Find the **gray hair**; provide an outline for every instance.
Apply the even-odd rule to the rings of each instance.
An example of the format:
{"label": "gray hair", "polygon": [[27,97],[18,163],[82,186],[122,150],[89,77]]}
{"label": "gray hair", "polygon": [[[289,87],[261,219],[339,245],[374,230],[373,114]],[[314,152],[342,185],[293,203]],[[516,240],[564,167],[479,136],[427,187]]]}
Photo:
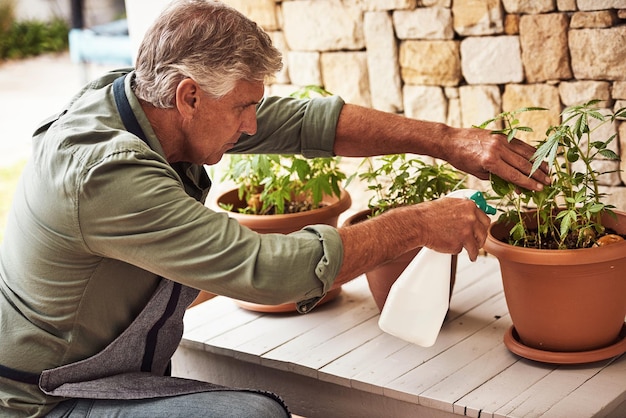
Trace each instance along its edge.
{"label": "gray hair", "polygon": [[191,78],[199,84],[203,91],[215,98],[222,97],[233,89],[235,82],[242,80],[263,82],[282,68],[282,55],[272,44],[270,37],[255,23],[233,8],[218,1],[208,0],[179,0],[170,5],[159,17],[147,32],[139,48],[136,64],[136,74],[134,89],[136,96],[160,108],[173,108],[177,85],[185,78]]}

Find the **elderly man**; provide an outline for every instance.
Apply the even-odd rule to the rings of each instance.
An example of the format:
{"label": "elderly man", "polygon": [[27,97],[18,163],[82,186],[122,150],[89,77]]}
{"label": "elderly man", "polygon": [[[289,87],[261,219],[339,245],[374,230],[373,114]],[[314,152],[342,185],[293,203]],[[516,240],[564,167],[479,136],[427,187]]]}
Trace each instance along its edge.
{"label": "elderly man", "polygon": [[[451,254],[465,249],[474,260],[485,239],[489,219],[469,200],[447,199],[396,209],[369,221],[340,229],[316,224],[289,235],[259,235],[202,205],[211,183],[202,165],[216,164],[225,152],[254,153],[297,153],[307,156],[363,156],[407,152],[438,157],[483,180],[493,173],[532,190],[549,181],[540,169],[530,177],[532,147],[479,129],[455,129],[442,124],[415,120],[344,103],[339,97],[304,100],[264,97],[264,81],[281,68],[281,57],[261,28],[233,9],[215,1],[189,0],[174,2],[155,22],[140,47],[135,69],[112,72],[84,87],[67,107],[35,129],[32,154],[18,187],[0,255],[0,416],[157,416],[288,416],[288,410],[278,396],[258,390],[238,390],[167,376],[168,362],[181,337],[183,312],[200,289],[266,304],[296,301],[301,311],[309,311],[334,283],[343,283],[411,249],[423,246]],[[292,272],[275,278],[276,265]]]}

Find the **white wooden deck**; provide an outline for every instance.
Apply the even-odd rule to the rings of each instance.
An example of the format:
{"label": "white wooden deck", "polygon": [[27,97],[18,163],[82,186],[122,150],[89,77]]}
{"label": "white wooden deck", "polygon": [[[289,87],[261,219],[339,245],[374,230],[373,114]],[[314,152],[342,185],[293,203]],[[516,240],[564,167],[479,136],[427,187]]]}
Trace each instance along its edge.
{"label": "white wooden deck", "polygon": [[285,399],[294,413],[308,417],[443,417],[461,415],[476,417],[626,417],[626,355],[591,364],[560,366],[543,364],[521,358],[509,352],[503,343],[503,335],[511,324],[503,294],[497,261],[491,257],[481,257],[474,263],[461,256],[449,315],[434,347],[424,348],[410,344],[382,332],[377,325],[379,314],[363,276],[345,285],[339,298],[306,314],[258,314],[241,309],[227,298],[217,297],[189,310],[185,318],[186,330],[181,345],[174,358],[174,375],[194,378],[230,386],[260,388],[276,392]]}

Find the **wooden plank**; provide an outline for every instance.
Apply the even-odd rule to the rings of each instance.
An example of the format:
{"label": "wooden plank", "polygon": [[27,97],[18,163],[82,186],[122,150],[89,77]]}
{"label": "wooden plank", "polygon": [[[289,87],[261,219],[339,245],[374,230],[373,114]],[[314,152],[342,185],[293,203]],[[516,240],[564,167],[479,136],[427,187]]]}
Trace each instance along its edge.
{"label": "wooden plank", "polygon": [[282,315],[267,315],[267,320],[256,324],[263,327],[264,332],[235,347],[241,351],[259,356],[263,355],[270,351],[315,328],[334,319],[338,311],[348,308],[357,304],[364,303],[367,298],[371,298],[366,282],[365,277],[360,277],[344,285],[340,295],[335,300],[316,308],[305,315],[297,313]]}
{"label": "wooden plank", "polygon": [[[370,390],[374,393],[382,393],[382,387],[370,385],[359,386],[358,378],[355,383],[352,378],[362,371],[362,366],[376,362],[383,361],[390,355],[408,345],[408,343],[380,331],[379,335],[366,342],[328,364],[319,370],[319,378],[343,385],[350,384],[362,390]],[[452,298],[450,310],[448,315],[447,322],[458,318],[486,300],[501,292],[501,282],[499,274],[494,274],[493,270],[486,274],[481,272],[484,267],[494,267],[493,260],[485,261],[486,257],[480,257],[476,263],[471,263],[467,257],[466,266],[458,276],[465,282],[468,275],[474,275],[467,282],[471,283],[460,290],[456,290]],[[378,315],[370,321],[377,327]],[[470,270],[475,267],[479,270]],[[464,259],[460,257],[460,263]],[[499,270],[496,264],[495,268]]]}
{"label": "wooden plank", "polygon": [[518,360],[512,365],[477,388],[458,400],[454,404],[454,412],[458,414],[476,418],[484,418],[493,417],[494,412],[513,399],[520,393],[527,389],[554,370],[556,366],[533,362],[529,360],[523,359],[518,357]]}
{"label": "wooden plank", "polygon": [[[626,401],[626,353],[620,357],[615,359],[591,378],[586,381],[554,405],[542,415],[542,417],[549,418],[584,416],[588,417],[605,416]],[[622,411],[622,416],[626,416],[626,411]]]}
{"label": "wooden plank", "polygon": [[224,297],[215,297],[205,303],[201,303],[187,310],[184,317],[185,334],[199,327],[203,326],[208,322],[223,317],[229,314],[234,310],[239,309],[232,299]]}
{"label": "wooden plank", "polygon": [[375,304],[367,286],[362,284],[351,287],[350,292],[352,298],[349,303],[342,304],[336,307],[331,318],[315,327],[308,330],[275,349],[268,352],[261,357],[261,362],[266,365],[278,368],[283,368],[309,376],[317,377],[317,371],[297,362],[307,353],[317,350],[320,345],[333,338],[357,326],[378,314],[378,309]]}
{"label": "wooden plank", "polygon": [[[501,343],[506,330],[511,323],[503,318],[486,324],[477,332],[445,350],[440,350],[439,354],[428,361],[397,378],[393,381],[384,385],[383,393],[388,396],[409,402],[420,403],[420,395],[427,390],[464,367],[475,361]],[[453,410],[452,401],[449,405],[449,411]]]}
{"label": "wooden plank", "polygon": [[[402,340],[380,331],[378,327],[378,316],[366,322],[375,321],[379,332],[377,336],[359,346],[345,355],[338,358],[330,363],[319,369],[318,374],[319,379],[337,384],[353,387],[355,387],[353,377],[358,374],[363,372],[365,365],[384,359],[409,344]],[[382,387],[367,385],[363,389],[382,395],[383,393]]]}
{"label": "wooden plank", "polygon": [[[454,408],[456,401],[509,368],[512,365],[517,362],[518,358],[514,355],[501,342],[490,350],[444,378],[438,383],[423,392],[419,396],[419,402],[421,405],[452,412],[456,412],[459,410]],[[502,322],[503,328],[508,328],[510,321],[507,316],[498,322]]]}
{"label": "wooden plank", "polygon": [[535,417],[541,417],[545,414],[555,405],[585,382],[590,379],[606,366],[610,361],[597,362],[588,365],[562,366],[554,370],[532,386],[525,390],[494,413],[494,418],[505,418],[511,416],[521,416],[530,418]]}
{"label": "wooden plank", "polygon": [[[315,370],[319,369],[337,359],[352,351],[376,337],[380,335],[382,331],[378,328],[378,314],[336,336],[329,339],[312,350],[303,351],[300,356],[296,358],[294,362],[302,366]],[[349,380],[339,383],[345,386],[349,386]],[[319,372],[314,375],[319,378]]]}
{"label": "wooden plank", "polygon": [[[213,310],[214,316],[205,318],[205,322],[189,331],[184,333],[181,345],[190,346],[195,346],[199,349],[204,350],[210,350],[215,347],[205,342],[231,330],[236,329],[242,325],[259,319],[263,314],[252,312],[236,307],[235,302],[222,296],[218,296],[202,304],[207,305],[206,310],[211,310],[219,306],[229,305],[235,305],[236,309],[231,310],[222,315]],[[193,307],[185,316],[190,316],[189,321],[198,321],[194,316],[202,316],[204,310]]]}
{"label": "wooden plank", "polygon": [[[489,326],[494,320],[494,316],[501,316],[506,314],[506,305],[503,297],[499,295],[487,301],[456,320],[445,323],[435,344],[431,347],[426,348],[408,343],[398,350],[389,355],[374,362],[364,364],[359,372],[352,379],[352,386],[361,390],[375,392],[383,388],[383,394],[388,392],[387,385],[414,370],[420,366],[463,341],[482,329]],[[411,400],[417,402],[417,396],[413,396]]]}

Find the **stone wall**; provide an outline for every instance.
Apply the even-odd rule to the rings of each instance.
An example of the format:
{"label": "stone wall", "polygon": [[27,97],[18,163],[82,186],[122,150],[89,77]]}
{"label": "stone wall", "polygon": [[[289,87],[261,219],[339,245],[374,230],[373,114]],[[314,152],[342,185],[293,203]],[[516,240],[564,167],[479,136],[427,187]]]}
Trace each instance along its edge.
{"label": "stone wall", "polygon": [[[611,109],[626,106],[626,0],[284,0],[225,0],[264,27],[284,54],[285,68],[269,88],[272,94],[286,94],[294,90],[294,85],[318,84],[354,103],[415,118],[444,122],[453,126],[466,127],[479,124],[501,112],[525,106],[541,106],[551,110],[527,117],[535,128],[535,135],[543,133],[550,124],[558,123],[561,110],[566,106],[597,98],[602,100],[602,106]],[[618,207],[626,211],[625,172],[606,176],[604,182]],[[618,153],[620,146],[626,154],[626,122],[619,122],[609,128],[619,134],[614,148]],[[623,163],[607,162],[605,169],[625,169],[626,159]],[[528,134],[523,140],[532,141],[537,138]]]}

